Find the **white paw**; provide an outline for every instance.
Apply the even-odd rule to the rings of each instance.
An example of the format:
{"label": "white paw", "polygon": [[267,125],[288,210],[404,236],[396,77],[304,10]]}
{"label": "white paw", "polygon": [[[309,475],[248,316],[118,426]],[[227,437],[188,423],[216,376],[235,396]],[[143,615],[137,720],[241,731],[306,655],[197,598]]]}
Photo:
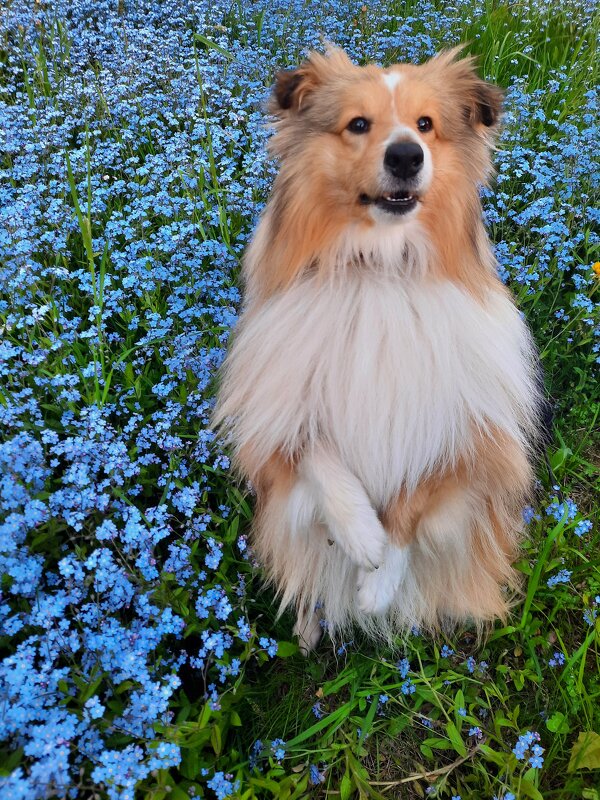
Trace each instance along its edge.
{"label": "white paw", "polygon": [[387,535],[374,510],[370,506],[362,509],[342,531],[333,532],[336,543],[345,551],[348,556],[359,568],[369,571],[377,571],[382,562],[387,542]]}
{"label": "white paw", "polygon": [[390,545],[384,552],[382,566],[379,570],[372,572],[359,570],[357,582],[358,586],[357,599],[358,608],[363,612],[377,615],[385,613],[390,607],[393,602],[406,574],[409,562],[407,549]]}
{"label": "white paw", "polygon": [[395,592],[398,587],[393,585],[387,580],[385,576],[380,576],[377,571],[367,572],[360,569],[358,577],[358,584],[357,603],[358,607],[362,612],[370,614],[382,614],[386,612],[390,606],[395,596]]}

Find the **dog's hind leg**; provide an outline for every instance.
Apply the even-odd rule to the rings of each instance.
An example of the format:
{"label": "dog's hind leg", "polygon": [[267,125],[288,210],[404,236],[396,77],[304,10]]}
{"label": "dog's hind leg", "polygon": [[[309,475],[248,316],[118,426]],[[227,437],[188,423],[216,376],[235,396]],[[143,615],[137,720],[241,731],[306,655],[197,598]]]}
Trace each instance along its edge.
{"label": "dog's hind leg", "polygon": [[321,617],[318,610],[309,610],[305,608],[299,608],[297,612],[297,619],[294,628],[294,633],[298,638],[298,642],[301,653],[306,656],[314,649],[320,640],[323,629],[321,625]]}

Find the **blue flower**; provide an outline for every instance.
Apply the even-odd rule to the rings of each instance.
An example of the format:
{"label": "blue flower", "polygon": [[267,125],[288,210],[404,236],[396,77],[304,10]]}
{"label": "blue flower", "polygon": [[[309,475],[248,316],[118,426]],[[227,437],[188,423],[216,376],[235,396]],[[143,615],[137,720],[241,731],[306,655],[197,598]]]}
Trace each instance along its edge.
{"label": "blue flower", "polygon": [[555,575],[550,577],[547,581],[548,587],[553,587],[561,583],[568,583],[570,579],[572,573],[570,570],[562,569]]}
{"label": "blue flower", "polygon": [[593,526],[591,521],[587,520],[580,520],[576,525],[574,531],[577,536],[581,537],[588,533],[592,530]]}
{"label": "blue flower", "polygon": [[399,670],[401,678],[405,679],[410,669],[410,665],[408,659],[404,658],[397,663],[397,669]]}
{"label": "blue flower", "polygon": [[285,742],[281,739],[276,739],[271,742],[271,751],[278,762],[281,762],[285,757]]}
{"label": "blue flower", "polygon": [[309,770],[309,777],[311,785],[319,785],[325,781],[325,775],[323,771],[320,771],[318,766],[314,764],[311,764]]}
{"label": "blue flower", "polygon": [[233,781],[233,776],[229,774],[225,774],[221,771],[217,771],[207,783],[208,788],[212,789],[215,793],[218,800],[226,800],[226,799],[234,796],[238,790],[240,785],[239,781]]}
{"label": "blue flower", "polygon": [[559,651],[554,651],[554,653],[548,662],[549,666],[556,667],[564,665],[565,661],[565,654]]}
{"label": "blue flower", "polygon": [[93,719],[97,719],[102,717],[105,711],[105,707],[101,704],[97,696],[93,696],[85,703],[84,707],[87,713]]}

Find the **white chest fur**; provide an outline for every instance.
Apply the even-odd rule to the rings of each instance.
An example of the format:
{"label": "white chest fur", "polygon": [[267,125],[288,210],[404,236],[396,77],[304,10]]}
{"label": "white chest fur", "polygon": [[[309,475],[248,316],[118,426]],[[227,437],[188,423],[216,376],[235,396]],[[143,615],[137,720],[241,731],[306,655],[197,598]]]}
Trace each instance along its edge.
{"label": "white chest fur", "polygon": [[314,277],[273,298],[258,312],[242,320],[228,359],[222,388],[221,414],[231,416],[231,437],[238,447],[250,441],[266,457],[280,447],[292,454],[311,442],[326,439],[336,447],[344,463],[362,482],[375,505],[386,504],[403,485],[411,489],[427,471],[442,461],[448,461],[469,447],[474,426],[492,424],[519,438],[531,424],[535,399],[535,380],[530,336],[516,308],[502,291],[491,291],[483,304],[451,282],[380,277],[357,273],[323,285]]}

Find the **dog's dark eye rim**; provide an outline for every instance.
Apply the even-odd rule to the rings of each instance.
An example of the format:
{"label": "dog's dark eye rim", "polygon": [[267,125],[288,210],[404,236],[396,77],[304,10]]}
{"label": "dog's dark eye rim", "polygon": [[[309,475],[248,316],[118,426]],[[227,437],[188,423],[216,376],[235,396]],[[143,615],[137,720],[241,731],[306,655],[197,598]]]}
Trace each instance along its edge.
{"label": "dog's dark eye rim", "polygon": [[431,118],[427,116],[421,116],[417,121],[417,127],[420,132],[424,133],[430,131],[433,127],[433,122]]}
{"label": "dog's dark eye rim", "polygon": [[347,130],[353,133],[358,134],[363,134],[369,131],[371,126],[371,122],[367,118],[363,117],[355,117],[350,121],[346,127]]}

